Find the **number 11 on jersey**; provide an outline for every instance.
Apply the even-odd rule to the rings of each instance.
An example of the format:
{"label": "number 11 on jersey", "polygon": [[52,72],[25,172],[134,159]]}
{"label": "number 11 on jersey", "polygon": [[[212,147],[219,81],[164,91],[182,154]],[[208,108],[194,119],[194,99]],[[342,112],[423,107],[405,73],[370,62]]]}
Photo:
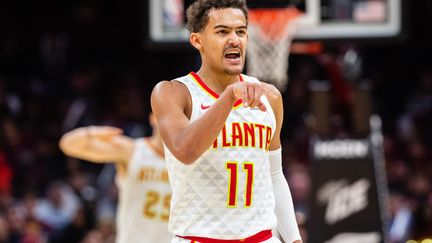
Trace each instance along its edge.
{"label": "number 11 on jersey", "polygon": [[[228,192],[227,207],[237,207],[237,200],[238,194],[237,196],[238,178],[238,162],[226,162],[226,168],[229,174]],[[245,192],[244,199],[245,197],[245,202],[244,207],[250,207],[252,202],[253,186],[254,172],[253,167],[253,163],[249,162],[244,162],[242,168],[246,176]]]}

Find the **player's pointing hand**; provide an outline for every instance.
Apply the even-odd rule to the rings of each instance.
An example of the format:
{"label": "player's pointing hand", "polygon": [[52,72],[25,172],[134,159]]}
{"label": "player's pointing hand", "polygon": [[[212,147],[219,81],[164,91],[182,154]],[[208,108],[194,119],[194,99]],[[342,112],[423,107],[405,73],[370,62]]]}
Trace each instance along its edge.
{"label": "player's pointing hand", "polygon": [[278,90],[272,85],[260,82],[261,83],[241,82],[237,82],[232,85],[232,89],[233,95],[235,99],[242,99],[244,108],[245,107],[257,108],[264,112],[268,109],[266,107],[261,100],[261,96],[264,95],[273,97],[277,96]]}

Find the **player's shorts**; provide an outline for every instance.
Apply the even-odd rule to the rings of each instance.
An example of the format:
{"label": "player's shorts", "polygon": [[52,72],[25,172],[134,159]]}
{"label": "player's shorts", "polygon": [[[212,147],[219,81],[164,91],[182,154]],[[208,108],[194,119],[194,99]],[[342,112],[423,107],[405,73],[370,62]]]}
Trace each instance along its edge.
{"label": "player's shorts", "polygon": [[[256,238],[249,239],[233,240],[225,240],[211,239],[199,241],[199,236],[198,239],[189,239],[183,238],[179,236],[175,236],[171,242],[172,243],[238,243],[236,242],[243,243],[281,243],[281,241],[276,237],[272,235],[270,230],[269,235],[270,238],[266,237],[262,240],[260,240]],[[266,231],[261,231],[264,232],[268,232]]]}

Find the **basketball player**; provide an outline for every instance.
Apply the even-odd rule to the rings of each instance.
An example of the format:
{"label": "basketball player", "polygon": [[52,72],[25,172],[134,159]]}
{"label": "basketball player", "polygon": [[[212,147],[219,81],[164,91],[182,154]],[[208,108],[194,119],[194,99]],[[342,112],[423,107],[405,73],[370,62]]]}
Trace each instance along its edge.
{"label": "basketball player", "polygon": [[283,118],[282,96],[274,86],[260,82],[254,78],[241,74],[244,64],[247,40],[247,9],[243,0],[198,0],[188,8],[187,12],[190,43],[201,53],[202,65],[197,73],[192,72],[185,76],[169,81],[162,81],[154,88],[151,99],[152,107],[159,124],[162,138],[166,147],[165,153],[170,181],[173,191],[169,224],[169,230],[176,235],[172,242],[281,242],[272,235],[270,229],[277,226],[285,242],[301,242],[298,227],[295,219],[291,195],[281,167],[280,131]]}
{"label": "basketball player", "polygon": [[119,196],[116,220],[117,229],[116,242],[121,243],[139,242],[143,243],[170,242],[173,237],[167,226],[171,193],[166,167],[163,155],[163,147],[154,116],[150,115],[150,122],[153,128],[153,135],[148,138],[133,139],[123,135],[120,129],[107,126],[93,126],[78,128],[67,133],[60,139],[60,148],[66,155],[97,163],[106,163],[114,161],[117,169],[116,182],[119,189]]}

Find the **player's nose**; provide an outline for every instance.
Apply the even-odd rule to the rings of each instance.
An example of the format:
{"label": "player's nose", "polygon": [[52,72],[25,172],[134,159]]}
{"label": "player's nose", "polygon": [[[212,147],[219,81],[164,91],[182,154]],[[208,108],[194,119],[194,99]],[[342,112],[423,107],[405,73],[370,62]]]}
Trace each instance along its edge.
{"label": "player's nose", "polygon": [[233,31],[234,32],[231,32],[229,36],[228,43],[231,47],[236,47],[240,45],[240,39],[238,35]]}

